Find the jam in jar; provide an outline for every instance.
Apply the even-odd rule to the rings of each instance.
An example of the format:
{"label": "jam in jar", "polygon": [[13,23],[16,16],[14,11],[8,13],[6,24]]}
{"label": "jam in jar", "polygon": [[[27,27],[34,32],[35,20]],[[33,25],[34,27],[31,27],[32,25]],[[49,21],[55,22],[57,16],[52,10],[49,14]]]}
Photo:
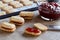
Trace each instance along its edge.
{"label": "jam in jar", "polygon": [[39,5],[38,9],[39,9],[40,16],[43,18],[46,18],[55,20],[60,18],[60,7],[58,3],[54,2],[47,2],[49,3],[45,2],[47,3],[41,3],[43,4]]}

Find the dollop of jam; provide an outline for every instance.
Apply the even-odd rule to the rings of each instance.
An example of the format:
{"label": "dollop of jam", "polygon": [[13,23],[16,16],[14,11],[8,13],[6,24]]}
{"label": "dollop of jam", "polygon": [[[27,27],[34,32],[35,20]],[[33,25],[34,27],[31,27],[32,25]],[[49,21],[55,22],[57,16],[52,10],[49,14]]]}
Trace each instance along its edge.
{"label": "dollop of jam", "polygon": [[39,33],[41,31],[39,29],[33,28],[28,27],[26,30],[26,31],[35,33]]}
{"label": "dollop of jam", "polygon": [[39,8],[38,6],[39,10],[40,16],[42,16],[46,18],[52,19],[56,19],[60,18],[60,7],[58,3],[52,2],[48,2],[50,3],[41,3],[43,4],[39,5]]}

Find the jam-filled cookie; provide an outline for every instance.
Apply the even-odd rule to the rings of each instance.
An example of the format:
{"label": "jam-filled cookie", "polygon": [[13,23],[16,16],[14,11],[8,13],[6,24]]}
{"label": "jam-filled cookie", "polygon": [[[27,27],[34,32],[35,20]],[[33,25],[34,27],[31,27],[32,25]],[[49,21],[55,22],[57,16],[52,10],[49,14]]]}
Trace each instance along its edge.
{"label": "jam-filled cookie", "polygon": [[22,11],[22,13],[21,11],[19,15],[25,19],[32,19],[34,15],[34,12],[26,11]]}
{"label": "jam-filled cookie", "polygon": [[14,32],[16,30],[16,26],[13,24],[6,22],[2,22],[0,25],[0,29],[7,32]]}
{"label": "jam-filled cookie", "polygon": [[41,34],[41,31],[39,29],[33,28],[28,27],[28,29],[27,27],[24,33],[27,34],[34,36],[37,36]]}
{"label": "jam-filled cookie", "polygon": [[10,18],[10,22],[14,24],[20,26],[18,25],[23,25],[25,21],[24,22],[24,18],[17,16],[13,16]]}

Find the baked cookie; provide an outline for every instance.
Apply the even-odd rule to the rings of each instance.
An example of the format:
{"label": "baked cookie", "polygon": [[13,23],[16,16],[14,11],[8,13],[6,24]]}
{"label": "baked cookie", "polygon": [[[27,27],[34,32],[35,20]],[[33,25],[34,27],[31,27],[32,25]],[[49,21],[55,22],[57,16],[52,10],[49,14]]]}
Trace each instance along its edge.
{"label": "baked cookie", "polygon": [[10,10],[6,10],[6,14],[10,14],[18,11],[17,9],[14,9]]}
{"label": "baked cookie", "polygon": [[25,21],[24,20],[22,17],[17,16],[13,16],[10,18],[10,22],[14,24],[19,26],[23,25]]}
{"label": "baked cookie", "polygon": [[47,26],[44,25],[40,23],[36,23],[35,22],[34,27],[40,29],[42,31],[46,31],[48,29]]}
{"label": "baked cookie", "polygon": [[2,22],[0,25],[0,29],[7,32],[14,32],[16,30],[16,26],[13,24],[6,22]]}
{"label": "baked cookie", "polygon": [[1,0],[5,3],[8,3],[13,1],[15,0]]}
{"label": "baked cookie", "polygon": [[34,12],[26,11],[22,11],[22,13],[21,11],[19,15],[25,19],[32,19],[34,15]]}
{"label": "baked cookie", "polygon": [[3,2],[1,0],[0,3],[0,8],[3,6]]}
{"label": "baked cookie", "polygon": [[17,0],[20,1],[22,3],[26,1],[30,1],[28,0]]}
{"label": "baked cookie", "polygon": [[1,8],[3,9],[2,10],[6,11],[8,13],[10,13],[8,12],[14,9],[12,6],[5,6]]}
{"label": "baked cookie", "polygon": [[23,7],[23,3],[22,5],[19,1],[13,1],[9,3],[9,4],[15,8]]}
{"label": "baked cookie", "polygon": [[11,6],[5,6],[1,9],[4,10],[10,10],[14,8]]}
{"label": "baked cookie", "polygon": [[33,28],[28,27],[28,29],[27,27],[24,33],[27,34],[34,36],[37,36],[41,34],[41,31],[39,29]]}
{"label": "baked cookie", "polygon": [[28,6],[33,4],[33,2],[31,1],[26,1],[22,3],[24,6]]}
{"label": "baked cookie", "polygon": [[0,16],[5,15],[6,15],[6,12],[5,11],[1,11],[0,14]]}
{"label": "baked cookie", "polygon": [[0,7],[1,9],[5,7],[6,6],[8,6],[8,4],[0,4]]}

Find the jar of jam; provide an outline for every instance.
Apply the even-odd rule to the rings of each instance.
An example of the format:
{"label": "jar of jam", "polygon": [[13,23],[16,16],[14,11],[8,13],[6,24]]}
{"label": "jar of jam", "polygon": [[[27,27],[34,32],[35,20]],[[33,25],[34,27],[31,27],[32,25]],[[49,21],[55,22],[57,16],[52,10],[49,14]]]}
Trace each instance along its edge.
{"label": "jar of jam", "polygon": [[39,9],[40,17],[46,20],[52,20],[50,19],[55,20],[60,18],[60,5],[58,3],[54,2],[43,2],[45,3],[41,3],[38,8]]}

